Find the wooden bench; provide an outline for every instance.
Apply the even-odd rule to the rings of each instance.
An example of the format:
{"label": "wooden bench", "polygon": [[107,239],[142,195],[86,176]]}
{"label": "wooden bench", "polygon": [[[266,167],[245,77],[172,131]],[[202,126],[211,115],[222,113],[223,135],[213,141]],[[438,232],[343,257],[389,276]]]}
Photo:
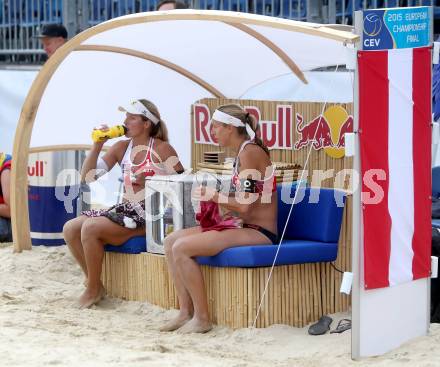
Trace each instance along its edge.
{"label": "wooden bench", "polygon": [[[342,276],[331,267],[330,262],[336,260],[336,267],[349,272],[351,266],[351,229],[349,225],[351,213],[351,197],[345,198],[345,208],[335,205],[335,191],[330,189],[322,189],[319,195],[321,199],[316,203],[311,203],[309,199],[315,193],[307,188],[304,200],[294,206],[292,215],[256,326],[265,327],[274,324],[284,324],[300,327],[317,320],[324,314],[339,312],[348,310],[350,303],[350,297],[338,292]],[[197,258],[201,264],[207,290],[210,315],[214,323],[235,328],[249,327],[253,323],[269,272],[276,246],[272,245],[262,246],[232,247],[213,257]],[[165,308],[178,308],[178,303],[173,284],[169,277],[164,256],[142,252],[138,249],[139,253],[106,252],[104,263],[102,280],[110,296],[129,300],[146,301]],[[279,186],[279,226],[283,226],[290,206],[289,200],[281,200],[281,196],[287,192]],[[130,252],[130,248],[125,244],[121,247],[108,248],[112,250]],[[344,203],[344,196],[337,193],[336,199]],[[146,242],[142,237],[131,241]]]}

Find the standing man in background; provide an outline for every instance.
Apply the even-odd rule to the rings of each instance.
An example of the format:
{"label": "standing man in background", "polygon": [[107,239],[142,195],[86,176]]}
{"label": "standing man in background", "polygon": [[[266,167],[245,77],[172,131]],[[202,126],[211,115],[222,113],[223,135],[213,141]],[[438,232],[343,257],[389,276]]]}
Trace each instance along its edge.
{"label": "standing man in background", "polygon": [[66,43],[68,36],[66,28],[60,24],[48,24],[43,26],[41,34],[36,37],[40,38],[43,46],[43,48],[46,53],[49,59],[55,51],[60,47]]}
{"label": "standing man in background", "polygon": [[11,160],[11,156],[4,153],[0,152],[0,242],[12,242],[12,233],[10,215],[10,180]]}

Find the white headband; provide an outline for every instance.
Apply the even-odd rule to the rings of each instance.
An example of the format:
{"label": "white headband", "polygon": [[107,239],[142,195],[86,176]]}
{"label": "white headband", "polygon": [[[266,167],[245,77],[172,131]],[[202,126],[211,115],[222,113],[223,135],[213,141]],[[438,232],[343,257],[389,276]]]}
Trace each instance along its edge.
{"label": "white headband", "polygon": [[215,120],[222,123],[232,125],[236,127],[245,127],[246,131],[252,141],[255,137],[255,132],[252,128],[248,123],[244,123],[239,119],[235,117],[218,110],[215,110],[212,116],[212,120]]}
{"label": "white headband", "polygon": [[119,111],[127,112],[133,114],[139,114],[144,116],[154,123],[156,125],[160,120],[145,107],[142,103],[137,100],[133,100],[128,107],[124,107],[120,106]]}

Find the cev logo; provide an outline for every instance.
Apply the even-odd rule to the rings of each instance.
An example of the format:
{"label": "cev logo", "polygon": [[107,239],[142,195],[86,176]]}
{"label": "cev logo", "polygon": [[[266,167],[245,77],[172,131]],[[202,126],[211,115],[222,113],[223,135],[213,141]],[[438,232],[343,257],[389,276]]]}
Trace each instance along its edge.
{"label": "cev logo", "polygon": [[377,14],[371,13],[373,14],[368,14],[364,19],[364,23],[363,27],[364,29],[364,33],[368,36],[373,37],[377,36],[380,32],[382,28],[382,20]]}

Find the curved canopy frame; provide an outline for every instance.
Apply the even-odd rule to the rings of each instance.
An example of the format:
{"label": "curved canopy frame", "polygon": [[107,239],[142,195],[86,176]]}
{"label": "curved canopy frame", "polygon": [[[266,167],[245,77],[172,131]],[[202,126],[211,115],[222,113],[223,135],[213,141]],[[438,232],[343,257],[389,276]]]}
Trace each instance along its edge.
{"label": "curved canopy frame", "polygon": [[110,52],[133,56],[134,57],[138,57],[166,67],[184,76],[193,81],[199,85],[204,88],[218,98],[226,98],[226,96],[224,95],[214,87],[208,83],[198,77],[189,71],[169,61],[163,59],[156,56],[134,50],[125,48],[108,46],[96,45],[85,45],[79,46],[74,51],[93,51]]}
{"label": "curved canopy frame", "polygon": [[[233,78],[225,80],[214,67],[201,69],[196,72],[173,60],[153,52],[146,52],[143,48],[123,47],[119,44],[97,43],[96,39],[108,32],[115,32],[128,26],[147,28],[155,24],[167,27],[174,24],[181,25],[195,24],[201,22],[221,24],[237,32],[233,37],[241,37],[241,33],[252,39],[263,47],[259,55],[271,54],[277,61],[270,59],[270,65],[255,71],[253,82],[257,81],[258,72],[263,73],[262,80],[267,79],[267,71],[278,72],[279,75],[289,71],[298,77],[303,83],[307,83],[303,71],[320,65],[321,59],[316,57],[309,65],[307,55],[300,55],[300,64],[289,48],[293,43],[285,34],[324,40],[335,41],[333,46],[355,44],[359,37],[349,32],[325,26],[257,15],[218,11],[175,10],[171,12],[152,12],[135,14],[118,18],[102,23],[79,34],[64,45],[48,60],[34,81],[23,106],[16,132],[13,151],[14,162],[12,173],[11,212],[15,251],[20,251],[31,248],[28,211],[27,180],[27,170],[28,156],[33,128],[44,95],[50,82],[61,65],[73,55],[85,51],[123,54],[129,57],[140,58],[173,71],[206,90],[206,97],[212,96],[233,98],[240,95],[239,91],[233,92],[231,88],[223,88],[239,83]],[[233,49],[235,38],[223,44],[224,48],[216,57],[220,59],[233,59],[236,49],[227,55],[228,48]],[[160,47],[168,53],[171,47],[156,42],[153,46]],[[184,55],[186,49],[173,50],[175,55]],[[323,54],[323,66],[328,65],[327,55]],[[334,43],[326,42],[326,46],[329,50]],[[213,76],[214,83],[204,76]],[[133,37],[127,43],[139,41]],[[281,63],[285,69],[279,72]],[[250,85],[243,85],[243,90],[247,89]],[[256,47],[253,43],[248,50]],[[222,80],[223,86],[216,85]],[[156,38],[161,33],[153,33]],[[186,60],[192,61],[191,55]],[[54,99],[51,103],[56,104]]]}

